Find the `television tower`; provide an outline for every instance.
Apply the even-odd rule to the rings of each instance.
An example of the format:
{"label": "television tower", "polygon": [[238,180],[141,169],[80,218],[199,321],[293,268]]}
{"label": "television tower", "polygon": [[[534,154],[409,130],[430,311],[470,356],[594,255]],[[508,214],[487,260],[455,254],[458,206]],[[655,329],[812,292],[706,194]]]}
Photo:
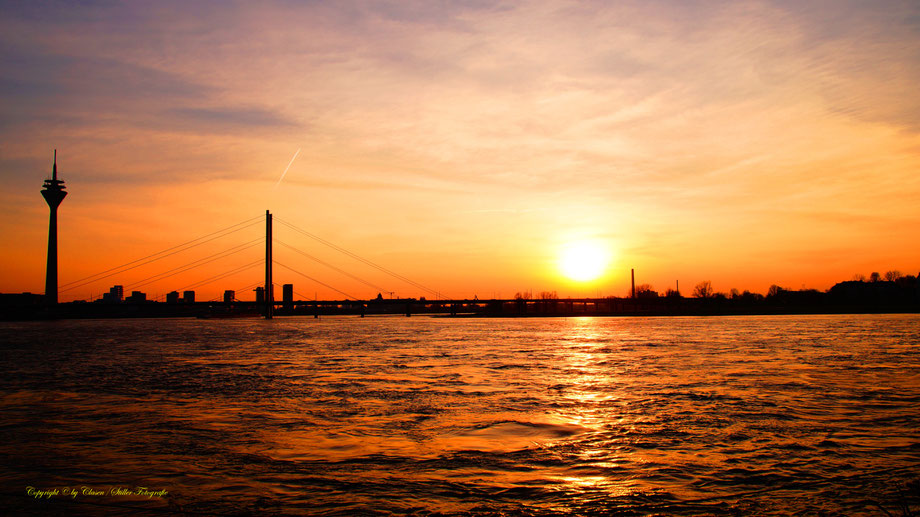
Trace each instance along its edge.
{"label": "television tower", "polygon": [[54,305],[58,303],[57,256],[57,209],[67,194],[65,190],[64,181],[57,179],[56,150],[55,148],[52,179],[46,179],[41,192],[50,208],[48,247],[45,290],[45,304]]}

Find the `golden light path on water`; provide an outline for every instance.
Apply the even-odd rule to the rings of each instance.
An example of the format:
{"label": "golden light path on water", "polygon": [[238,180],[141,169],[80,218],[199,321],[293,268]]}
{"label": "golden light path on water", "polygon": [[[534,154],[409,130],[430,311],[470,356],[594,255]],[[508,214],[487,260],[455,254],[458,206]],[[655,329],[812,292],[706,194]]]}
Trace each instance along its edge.
{"label": "golden light path on water", "polygon": [[[169,489],[169,500],[109,501],[116,504],[222,514],[256,511],[260,513],[395,514],[434,512],[485,515],[500,513],[660,513],[674,515],[735,512],[781,515],[800,512],[857,515],[898,498],[896,487],[915,478],[920,452],[915,406],[920,402],[920,317],[913,315],[698,318],[439,319],[435,318],[279,318],[273,321],[111,320],[0,324],[0,358],[10,369],[0,382],[0,406],[6,421],[0,432],[1,481],[11,495],[17,486],[132,483]],[[34,513],[33,502],[10,496],[8,507]]]}

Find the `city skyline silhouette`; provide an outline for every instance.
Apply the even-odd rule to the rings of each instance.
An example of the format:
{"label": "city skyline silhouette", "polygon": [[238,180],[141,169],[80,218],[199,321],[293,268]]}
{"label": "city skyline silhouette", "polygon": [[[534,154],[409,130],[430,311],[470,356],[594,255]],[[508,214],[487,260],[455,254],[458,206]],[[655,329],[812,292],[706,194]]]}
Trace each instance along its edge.
{"label": "city skyline silhouette", "polygon": [[[45,292],[41,296],[30,293],[3,296],[1,319],[195,316],[200,318],[260,316],[271,320],[275,314],[301,315],[372,314],[448,314],[455,316],[528,317],[578,316],[641,316],[676,315],[916,312],[920,307],[920,284],[917,277],[889,269],[884,276],[873,271],[867,284],[865,276],[838,283],[825,292],[814,289],[791,290],[772,284],[766,295],[732,288],[730,293],[715,291],[708,279],[695,285],[690,300],[681,293],[678,281],[661,294],[649,284],[636,285],[635,269],[630,269],[630,290],[626,296],[568,297],[561,299],[556,291],[542,291],[535,298],[532,291],[517,292],[513,298],[452,298],[358,255],[281,219],[283,225],[353,259],[389,275],[390,279],[434,295],[432,299],[421,296],[393,297],[394,293],[281,241],[276,243],[301,255],[296,267],[303,267],[304,257],[379,291],[376,298],[353,296],[274,258],[273,214],[265,210],[263,237],[163,271],[160,263],[158,272],[128,287],[117,283],[95,299],[74,301],[58,306],[57,208],[67,194],[62,180],[58,180],[57,153],[55,149],[51,179],[45,180],[41,193],[49,207],[49,218]],[[252,218],[192,240],[62,285],[65,292],[120,278],[135,270],[262,223],[258,218]],[[561,267],[566,274],[586,280],[595,278],[601,269],[591,248],[569,250]],[[294,290],[294,284],[276,282],[273,274],[276,265],[339,294],[344,298],[312,299]],[[191,287],[224,282],[239,273],[253,270],[260,266],[265,278],[240,289],[215,288],[224,295],[200,299]],[[137,288],[153,283],[176,282],[172,277],[206,265],[210,268],[197,271],[196,282],[151,298]],[[261,244],[263,259],[213,275],[216,261]],[[253,287],[254,301],[247,300],[246,291]],[[384,300],[383,292],[391,294]]]}
{"label": "city skyline silhouette", "polygon": [[[626,296],[581,297],[581,314],[670,314],[718,312],[725,313],[795,312],[857,310],[875,312],[882,310],[911,310],[918,298],[917,277],[892,270],[885,272],[886,288],[861,287],[867,277],[858,274],[849,282],[837,283],[825,293],[815,289],[795,290],[772,284],[765,295],[747,290],[715,291],[709,279],[696,284],[691,296],[706,302],[705,306],[679,307],[673,302],[684,298],[679,288],[679,280],[661,293],[648,283],[636,285],[634,267],[630,271],[630,288]],[[362,302],[357,305],[346,304],[339,307],[344,312],[365,314],[372,296],[356,297],[273,259],[272,214],[266,209],[264,233],[263,283],[255,282],[242,289],[211,288],[223,293],[223,301],[231,307],[231,302],[243,302],[252,286],[255,305],[239,304],[231,312],[249,314],[257,307],[263,317],[270,319],[277,305],[282,305],[286,314],[296,314],[293,284],[283,284],[285,297],[281,301],[273,294],[281,284],[273,280],[273,265],[279,266],[343,296],[324,300],[324,311],[337,307],[330,300]],[[554,302],[559,298],[557,291],[541,291],[537,303],[532,291],[517,291],[513,298],[518,303],[509,311],[506,301],[500,305],[472,302],[480,299],[478,294],[445,303],[425,304],[426,296],[420,296],[414,310],[411,301],[395,311],[390,306],[382,312],[442,312],[446,309],[452,316],[463,310],[471,314],[532,316],[537,315],[577,314],[570,295],[567,303]],[[248,242],[163,272],[159,272],[129,287],[130,295],[126,297],[124,285],[118,284],[88,301],[143,304],[161,302],[195,304],[195,291],[188,288],[223,281],[241,270],[251,270],[259,265],[256,261],[181,288],[182,297],[177,289],[147,300],[147,293],[135,289],[211,263],[213,257],[224,258],[259,243]],[[49,207],[50,214],[48,236],[45,291],[42,296],[42,304],[53,306],[58,303],[57,260],[57,209],[66,194],[63,180],[58,180],[57,153],[54,149],[51,179],[46,180],[41,192]],[[198,238],[65,284],[65,291],[96,285],[112,277],[124,276],[126,272],[258,224],[250,219]],[[391,276],[406,287],[413,287],[434,295],[433,302],[451,298],[372,262],[289,223],[282,221],[284,225],[329,247]],[[280,241],[281,245],[317,263],[377,290],[377,301],[383,301],[383,292],[389,293],[392,301],[394,293]],[[622,298],[646,302],[641,306],[604,303],[603,299]],[[299,312],[319,315],[321,306],[315,302],[312,306],[302,305]],[[883,279],[881,273],[873,272],[869,279],[873,285]],[[20,298],[19,305],[30,305],[32,298]],[[298,292],[298,302],[306,301],[310,298]],[[576,269],[585,267],[582,262],[567,265]],[[217,302],[220,296],[205,298],[209,302]],[[771,307],[761,304],[766,299],[773,301]],[[213,271],[205,270],[197,274],[210,275]],[[492,301],[502,300],[502,296],[493,296]],[[416,296],[407,296],[405,300],[416,300]],[[706,300],[722,301],[718,305]]]}

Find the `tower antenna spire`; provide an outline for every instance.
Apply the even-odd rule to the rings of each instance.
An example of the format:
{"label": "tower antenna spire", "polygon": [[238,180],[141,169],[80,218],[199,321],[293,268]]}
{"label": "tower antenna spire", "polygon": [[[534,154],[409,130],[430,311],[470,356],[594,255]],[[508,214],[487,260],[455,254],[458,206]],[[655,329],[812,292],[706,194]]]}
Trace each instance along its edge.
{"label": "tower antenna spire", "polygon": [[58,300],[57,257],[57,209],[67,194],[63,180],[57,180],[56,149],[55,148],[53,167],[53,178],[45,180],[41,193],[49,207],[49,229],[45,292],[45,303],[52,306],[57,304]]}

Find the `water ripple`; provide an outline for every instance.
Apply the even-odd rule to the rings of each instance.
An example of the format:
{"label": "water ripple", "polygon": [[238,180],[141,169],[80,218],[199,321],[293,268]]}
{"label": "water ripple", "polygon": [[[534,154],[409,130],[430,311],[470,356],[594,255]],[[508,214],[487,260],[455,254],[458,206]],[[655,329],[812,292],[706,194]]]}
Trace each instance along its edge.
{"label": "water ripple", "polygon": [[[0,382],[0,460],[5,506],[29,514],[77,508],[102,516],[116,507],[208,514],[421,515],[717,515],[756,514],[874,515],[880,505],[894,512],[900,503],[920,504],[910,485],[920,465],[920,346],[920,316],[839,316],[497,320],[406,318],[347,318],[210,321],[160,320],[5,323],[0,328],[0,358],[8,370]],[[101,507],[57,500],[38,502],[23,496],[26,486],[68,486],[76,484],[157,486],[170,490],[168,501],[105,500]]]}

